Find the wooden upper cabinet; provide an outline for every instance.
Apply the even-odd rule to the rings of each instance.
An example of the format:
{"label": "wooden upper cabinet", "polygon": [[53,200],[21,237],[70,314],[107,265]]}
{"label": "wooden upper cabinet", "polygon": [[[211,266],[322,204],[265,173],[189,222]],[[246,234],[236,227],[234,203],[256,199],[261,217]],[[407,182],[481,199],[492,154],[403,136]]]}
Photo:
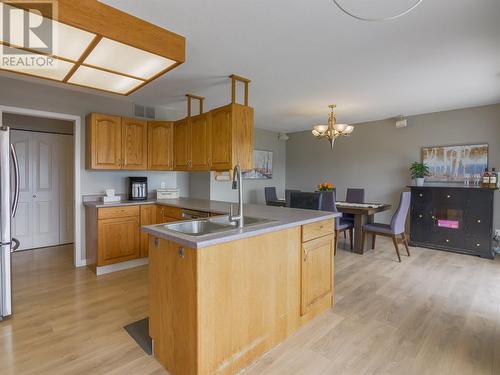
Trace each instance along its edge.
{"label": "wooden upper cabinet", "polygon": [[147,152],[148,138],[147,121],[136,119],[122,118],[122,169],[133,170],[147,170]]}
{"label": "wooden upper cabinet", "polygon": [[122,149],[122,132],[121,117],[95,113],[87,115],[86,128],[87,137],[86,142],[86,166],[90,169],[121,169]]}
{"label": "wooden upper cabinet", "polygon": [[209,170],[211,163],[211,145],[210,141],[211,135],[210,131],[211,125],[211,117],[210,113],[205,113],[189,118],[190,132],[190,143],[191,141],[190,150],[190,170]]}
{"label": "wooden upper cabinet", "polygon": [[191,146],[190,137],[190,128],[188,118],[187,118],[174,122],[174,170],[185,170],[189,169],[190,165],[190,144]]}
{"label": "wooden upper cabinet", "polygon": [[211,131],[211,151],[212,155],[211,160],[211,169],[219,171],[225,171],[233,169],[238,163],[243,170],[248,170],[253,168],[253,127],[254,123],[253,116],[253,108],[243,105],[234,103],[211,111],[212,122]]}
{"label": "wooden upper cabinet", "polygon": [[152,121],[148,123],[148,170],[173,170],[173,165],[173,122],[167,121]]}
{"label": "wooden upper cabinet", "polygon": [[316,303],[322,301],[323,298],[331,298],[332,290],[332,280],[333,266],[332,251],[333,235],[328,235],[303,243],[302,246],[301,278],[301,315],[305,315],[314,307]]}
{"label": "wooden upper cabinet", "polygon": [[225,106],[211,111],[212,124],[211,129],[211,160],[212,168],[216,170],[226,171],[232,169],[232,142],[231,117],[232,115],[231,106]]}

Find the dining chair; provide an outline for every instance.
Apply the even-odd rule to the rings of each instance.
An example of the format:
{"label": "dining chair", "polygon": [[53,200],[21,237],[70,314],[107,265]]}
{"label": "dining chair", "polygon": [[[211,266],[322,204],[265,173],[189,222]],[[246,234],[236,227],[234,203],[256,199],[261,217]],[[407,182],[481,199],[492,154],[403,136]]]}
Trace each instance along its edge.
{"label": "dining chair", "polygon": [[409,209],[411,198],[411,192],[402,192],[400,198],[399,206],[392,217],[390,224],[377,223],[367,224],[363,225],[362,242],[362,248],[364,248],[365,241],[368,234],[372,234],[372,249],[375,249],[375,240],[377,235],[393,238],[392,239],[400,263],[401,259],[398,245],[401,241],[406,249],[407,255],[410,256],[409,248],[407,238],[405,232],[405,224]]}
{"label": "dining chair", "polygon": [[299,190],[289,189],[285,189],[285,206],[288,207],[292,207],[290,206],[291,200],[291,194],[297,192],[302,192]]}
{"label": "dining chair", "polygon": [[[338,246],[338,239],[339,235],[343,232],[344,234],[349,231],[350,242],[350,246],[351,252],[353,249],[353,230],[354,226],[353,222],[345,221],[342,216],[335,218],[335,228],[334,251],[334,255],[336,255]],[[324,192],[320,193],[322,196],[322,201],[321,210],[324,211],[334,212],[338,212],[335,201],[335,194],[332,190],[332,192]]]}
{"label": "dining chair", "polygon": [[322,205],[322,198],[323,198],[321,194],[317,192],[292,192],[290,198],[290,208],[297,208],[315,210],[320,210]]}
{"label": "dining chair", "polygon": [[276,202],[278,199],[276,191],[276,187],[264,187],[266,205],[270,206],[272,201]]}
{"label": "dining chair", "polygon": [[[365,189],[361,188],[349,188],[347,189],[346,198],[346,202],[353,203],[365,203]],[[350,221],[354,222],[354,215],[352,214],[343,214],[343,218]]]}

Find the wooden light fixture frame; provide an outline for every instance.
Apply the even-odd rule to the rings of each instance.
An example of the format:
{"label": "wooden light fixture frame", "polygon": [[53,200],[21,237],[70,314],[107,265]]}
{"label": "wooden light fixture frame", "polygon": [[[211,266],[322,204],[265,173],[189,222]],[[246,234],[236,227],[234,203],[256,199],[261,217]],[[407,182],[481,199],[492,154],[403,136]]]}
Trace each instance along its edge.
{"label": "wooden light fixture frame", "polygon": [[[95,0],[51,0],[56,8],[55,16],[44,9],[40,9],[42,15],[46,18],[92,33],[96,35],[79,59],[75,61],[54,55],[48,56],[74,64],[72,68],[62,81],[55,79],[32,75],[27,73],[0,68],[0,70],[15,74],[19,74],[97,90],[125,96],[129,95],[176,67],[185,62],[185,38],[179,35]],[[173,64],[148,79],[137,77],[84,63],[86,58],[103,38],[109,39],[174,61]],[[67,82],[80,66],[84,66],[142,81],[142,83],[124,94],[108,90]],[[24,1],[1,1],[8,5],[29,11],[29,4]],[[34,53],[44,55],[38,51],[16,46],[11,47]],[[2,45],[10,46],[7,42],[0,41]]]}

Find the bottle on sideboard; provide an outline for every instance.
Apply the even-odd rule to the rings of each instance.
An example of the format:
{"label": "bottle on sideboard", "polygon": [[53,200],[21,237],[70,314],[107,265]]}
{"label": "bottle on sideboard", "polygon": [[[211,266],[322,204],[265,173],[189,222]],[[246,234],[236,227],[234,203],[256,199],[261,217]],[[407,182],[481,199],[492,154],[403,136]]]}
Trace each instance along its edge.
{"label": "bottle on sideboard", "polygon": [[481,187],[484,188],[489,188],[490,186],[490,175],[488,171],[488,168],[485,168],[485,170],[482,176],[482,180]]}
{"label": "bottle on sideboard", "polygon": [[492,172],[490,174],[490,188],[494,189],[497,188],[498,179],[498,175],[495,169],[496,168],[492,168]]}

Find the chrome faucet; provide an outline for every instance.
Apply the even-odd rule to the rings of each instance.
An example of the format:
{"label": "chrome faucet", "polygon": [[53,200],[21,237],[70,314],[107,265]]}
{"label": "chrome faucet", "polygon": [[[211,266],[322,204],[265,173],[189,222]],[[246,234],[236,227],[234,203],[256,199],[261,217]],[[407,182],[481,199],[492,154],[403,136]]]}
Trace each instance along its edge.
{"label": "chrome faucet", "polygon": [[242,174],[241,169],[238,164],[234,168],[233,172],[232,189],[234,190],[238,189],[238,212],[237,216],[233,216],[233,207],[230,203],[230,213],[229,220],[232,222],[238,222],[238,227],[242,229],[244,225],[243,206],[243,199],[242,178]]}

